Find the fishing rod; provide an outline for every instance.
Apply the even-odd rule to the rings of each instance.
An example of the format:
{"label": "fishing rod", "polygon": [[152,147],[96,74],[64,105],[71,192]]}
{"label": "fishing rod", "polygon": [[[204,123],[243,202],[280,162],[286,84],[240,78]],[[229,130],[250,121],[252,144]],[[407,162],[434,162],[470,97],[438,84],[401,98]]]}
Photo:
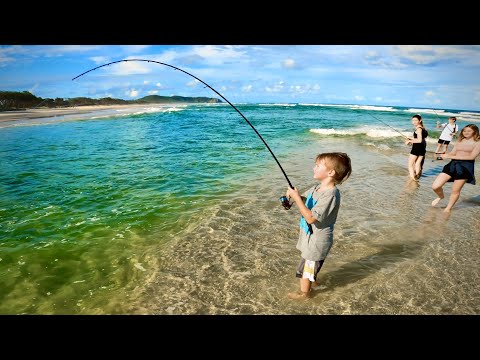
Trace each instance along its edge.
{"label": "fishing rod", "polygon": [[[136,61],[156,63],[162,65],[170,67],[174,69],[182,72],[194,78],[202,83],[213,91],[223,99],[239,113],[242,117],[255,132],[262,141],[271,154],[274,159],[281,170],[287,181],[289,185],[292,190],[294,188],[285,172],[280,163],[277,159],[273,152],[260,134],[250,122],[240,111],[237,107],[236,107],[227,99],[220,93],[208,84],[202,80],[190,73],[184,70],[172,65],[165,63],[157,61],[144,59],[124,59],[116,61],[101,65],[84,72],[81,74],[73,78],[72,81],[90,72],[103,67],[108,66],[112,64],[123,62]],[[291,206],[288,200],[285,196],[281,196],[280,200],[285,209],[289,209]]]}

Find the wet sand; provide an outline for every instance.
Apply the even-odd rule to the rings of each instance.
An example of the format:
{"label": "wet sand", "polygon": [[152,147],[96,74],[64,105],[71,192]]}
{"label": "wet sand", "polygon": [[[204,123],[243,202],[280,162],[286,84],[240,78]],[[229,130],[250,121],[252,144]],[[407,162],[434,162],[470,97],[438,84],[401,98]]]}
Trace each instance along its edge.
{"label": "wet sand", "polygon": [[[46,108],[30,109],[19,111],[10,111],[0,112],[0,123],[21,120],[29,120],[43,118],[48,118],[57,116],[86,114],[103,110],[133,108],[147,106],[144,104],[129,104],[127,105],[104,105],[86,106],[82,106],[63,108]],[[148,104],[153,106],[154,104]]]}

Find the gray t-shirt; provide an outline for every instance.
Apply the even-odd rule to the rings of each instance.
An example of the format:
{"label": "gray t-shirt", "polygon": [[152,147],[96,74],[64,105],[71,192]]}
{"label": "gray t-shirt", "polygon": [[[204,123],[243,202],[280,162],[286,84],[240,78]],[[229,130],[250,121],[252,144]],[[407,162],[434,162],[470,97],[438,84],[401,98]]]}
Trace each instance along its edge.
{"label": "gray t-shirt", "polygon": [[296,248],[301,251],[301,255],[303,259],[314,261],[324,260],[333,244],[333,235],[334,225],[336,221],[340,205],[340,193],[337,187],[320,192],[315,190],[321,186],[319,184],[306,191],[303,195],[307,197],[305,204],[311,211],[316,221],[310,227],[302,215],[300,222],[300,233]]}

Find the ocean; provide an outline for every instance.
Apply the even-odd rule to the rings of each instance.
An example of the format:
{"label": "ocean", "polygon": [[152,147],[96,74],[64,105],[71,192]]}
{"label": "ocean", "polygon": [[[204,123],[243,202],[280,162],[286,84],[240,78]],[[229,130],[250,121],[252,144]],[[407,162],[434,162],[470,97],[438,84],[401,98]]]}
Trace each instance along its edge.
{"label": "ocean", "polygon": [[[300,215],[296,206],[286,211],[279,202],[289,183],[264,144],[242,117],[229,104],[153,105],[152,106],[2,123],[0,130],[0,314],[480,314],[480,189],[467,183],[450,215],[444,213],[452,183],[445,184],[446,199],[433,208],[431,202],[436,196],[430,186],[447,161],[431,161],[441,129],[434,128],[437,121],[446,122],[449,116],[457,116],[459,129],[470,123],[480,124],[480,113],[466,110],[322,104],[235,104],[267,142],[293,185],[303,191],[315,184],[312,173],[316,154],[340,150],[352,157],[352,176],[340,187],[342,202],[334,233],[334,244],[319,274],[320,288],[306,301],[289,300],[286,295],[300,286],[294,272],[301,255],[296,248]],[[413,135],[411,116],[421,114],[429,134],[423,175],[417,183],[409,180],[407,165],[410,149],[402,135]],[[480,181],[480,168],[477,163],[476,178]]]}

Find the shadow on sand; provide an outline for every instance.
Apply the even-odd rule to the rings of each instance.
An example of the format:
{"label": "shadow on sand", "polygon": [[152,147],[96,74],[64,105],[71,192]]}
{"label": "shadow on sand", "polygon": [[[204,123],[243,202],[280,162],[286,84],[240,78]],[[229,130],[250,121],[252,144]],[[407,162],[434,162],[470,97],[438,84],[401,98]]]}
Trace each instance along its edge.
{"label": "shadow on sand", "polygon": [[389,267],[394,263],[403,261],[418,252],[419,249],[425,245],[425,242],[419,242],[404,244],[396,244],[383,246],[379,252],[359,259],[351,263],[346,264],[334,271],[325,273],[323,277],[320,273],[318,281],[321,286],[312,292],[312,298],[321,293],[333,291],[339,287],[343,287],[351,283],[354,283],[379,271],[383,268]]}

